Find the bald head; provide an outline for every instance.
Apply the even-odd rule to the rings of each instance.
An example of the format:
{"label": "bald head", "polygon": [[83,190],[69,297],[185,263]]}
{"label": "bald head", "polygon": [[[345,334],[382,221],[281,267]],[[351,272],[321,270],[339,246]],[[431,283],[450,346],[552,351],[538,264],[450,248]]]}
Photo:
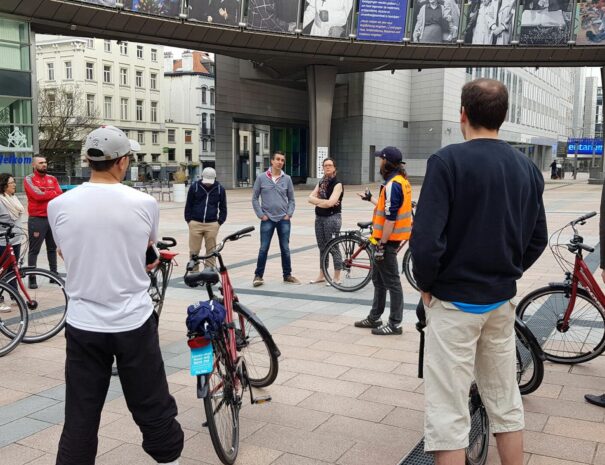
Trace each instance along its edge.
{"label": "bald head", "polygon": [[470,125],[474,128],[484,128],[492,130],[498,130],[505,120],[508,109],[508,92],[504,84],[495,80],[482,78],[466,83],[462,89],[461,104],[468,118]]}

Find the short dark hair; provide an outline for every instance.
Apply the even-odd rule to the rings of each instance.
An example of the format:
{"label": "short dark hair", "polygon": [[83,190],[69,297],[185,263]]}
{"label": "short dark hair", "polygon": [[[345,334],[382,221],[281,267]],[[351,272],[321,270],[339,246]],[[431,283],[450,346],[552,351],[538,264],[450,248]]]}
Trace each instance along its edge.
{"label": "short dark hair", "polygon": [[473,128],[477,128],[481,127],[492,130],[498,130],[505,120],[508,109],[508,92],[506,86],[500,81],[482,78],[466,83],[462,89],[461,104],[468,118],[470,124]]}
{"label": "short dark hair", "polygon": [[286,157],[284,152],[279,150],[275,150],[277,151],[274,151],[271,157],[271,160],[275,159],[276,154],[277,155],[280,155],[284,157],[284,158]]}
{"label": "short dark hair", "polygon": [[[118,161],[125,157],[129,156],[128,154],[121,157],[115,159],[107,160],[100,160],[94,161],[89,159],[88,164],[92,171],[101,172],[106,172],[110,170]],[[103,151],[96,149],[89,149],[88,152],[90,155],[96,157],[103,156]]]}
{"label": "short dark hair", "polygon": [[9,179],[13,178],[13,175],[9,173],[1,173],[0,176],[0,194],[4,194],[5,193],[8,186]]}

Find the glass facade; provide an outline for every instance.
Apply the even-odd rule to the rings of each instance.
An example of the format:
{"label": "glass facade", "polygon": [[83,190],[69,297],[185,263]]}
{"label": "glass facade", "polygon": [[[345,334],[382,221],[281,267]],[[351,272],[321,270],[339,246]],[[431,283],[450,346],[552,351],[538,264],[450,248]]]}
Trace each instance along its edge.
{"label": "glass facade", "polygon": [[31,56],[30,52],[31,44],[29,23],[0,17],[0,172],[11,172],[17,179],[19,189],[22,185],[21,179],[31,171],[31,163],[34,150],[34,133]]}

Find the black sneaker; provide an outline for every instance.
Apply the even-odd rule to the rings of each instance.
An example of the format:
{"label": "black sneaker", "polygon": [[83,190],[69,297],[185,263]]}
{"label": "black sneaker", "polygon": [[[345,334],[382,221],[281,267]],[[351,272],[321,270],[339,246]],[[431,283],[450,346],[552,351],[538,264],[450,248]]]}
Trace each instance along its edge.
{"label": "black sneaker", "polygon": [[601,407],[605,407],[605,394],[600,395],[596,395],[586,394],[585,397],[586,401],[594,405],[600,406]]}
{"label": "black sneaker", "polygon": [[373,320],[369,318],[365,318],[365,319],[358,321],[354,322],[354,326],[360,328],[377,328],[381,326],[383,322],[379,319],[380,320]]}
{"label": "black sneaker", "polygon": [[28,287],[33,290],[38,288],[36,281],[30,279]]}
{"label": "black sneaker", "polygon": [[386,324],[371,330],[372,334],[377,335],[401,335],[402,333],[402,327],[400,326],[395,327],[389,323]]}

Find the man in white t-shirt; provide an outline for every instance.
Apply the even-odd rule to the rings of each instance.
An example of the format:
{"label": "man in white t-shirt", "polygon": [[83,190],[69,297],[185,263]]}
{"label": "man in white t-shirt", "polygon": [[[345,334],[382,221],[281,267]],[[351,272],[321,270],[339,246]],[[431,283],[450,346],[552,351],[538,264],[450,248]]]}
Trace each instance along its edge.
{"label": "man in white t-shirt", "polygon": [[139,144],[129,140],[121,130],[111,126],[104,126],[88,134],[84,148],[91,170],[90,181],[51,201],[48,207],[49,223],[66,267],[66,290],[69,297],[66,331],[67,346],[65,422],[57,456],[57,465],[94,465],[97,451],[99,422],[110,381],[112,363],[115,356],[126,403],[143,435],[143,449],[159,463],[177,464],[183,448],[183,431],[176,420],[177,406],[169,391],[159,345],[157,322],[147,290],[149,282],[145,267],[146,251],[149,245],[157,240],[159,208],[155,198],[121,184],[129,165],[129,157]]}

